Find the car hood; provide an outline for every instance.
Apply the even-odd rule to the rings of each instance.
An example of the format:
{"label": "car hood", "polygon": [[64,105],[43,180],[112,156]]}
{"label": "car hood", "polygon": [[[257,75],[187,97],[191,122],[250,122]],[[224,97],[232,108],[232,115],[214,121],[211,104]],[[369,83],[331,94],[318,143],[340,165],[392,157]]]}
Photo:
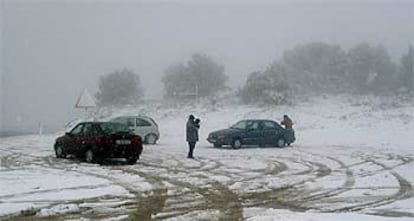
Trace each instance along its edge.
{"label": "car hood", "polygon": [[226,134],[232,134],[237,133],[241,131],[240,129],[228,128],[226,129],[225,129],[214,131],[209,134],[212,136],[216,136]]}
{"label": "car hood", "polygon": [[62,141],[68,138],[66,137],[68,136],[63,135],[58,137],[54,140],[57,141]]}

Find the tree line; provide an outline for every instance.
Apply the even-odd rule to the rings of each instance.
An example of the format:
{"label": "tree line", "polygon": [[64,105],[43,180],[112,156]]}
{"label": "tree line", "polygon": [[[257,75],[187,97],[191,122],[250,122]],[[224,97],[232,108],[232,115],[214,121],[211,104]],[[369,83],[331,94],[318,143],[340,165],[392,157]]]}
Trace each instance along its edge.
{"label": "tree line", "polygon": [[[306,96],[322,93],[334,94],[341,93],[374,94],[379,95],[383,94],[406,93],[414,91],[414,46],[409,46],[407,52],[401,56],[400,61],[394,62],[385,47],[380,44],[376,45],[361,43],[347,50],[342,49],[341,46],[318,42],[311,42],[285,51],[280,59],[274,61],[264,69],[250,73],[244,85],[239,88],[236,92],[242,102],[248,104],[257,103],[280,104],[288,102],[294,96]],[[186,100],[213,96],[223,90],[227,89],[226,82],[228,78],[225,73],[224,65],[218,63],[207,55],[199,54],[193,54],[187,63],[174,64],[166,68],[162,81],[164,86],[165,98],[169,99]],[[143,98],[144,94],[139,75],[128,69],[124,69],[101,76],[99,80],[99,90],[95,97],[101,105],[112,105],[135,104]]]}

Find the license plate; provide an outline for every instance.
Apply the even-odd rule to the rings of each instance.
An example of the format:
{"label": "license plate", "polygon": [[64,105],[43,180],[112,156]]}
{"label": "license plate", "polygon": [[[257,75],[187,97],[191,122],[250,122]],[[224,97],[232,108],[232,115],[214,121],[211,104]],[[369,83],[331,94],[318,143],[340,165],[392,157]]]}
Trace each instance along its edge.
{"label": "license plate", "polygon": [[131,144],[131,140],[116,140],[116,144],[119,145],[127,145]]}

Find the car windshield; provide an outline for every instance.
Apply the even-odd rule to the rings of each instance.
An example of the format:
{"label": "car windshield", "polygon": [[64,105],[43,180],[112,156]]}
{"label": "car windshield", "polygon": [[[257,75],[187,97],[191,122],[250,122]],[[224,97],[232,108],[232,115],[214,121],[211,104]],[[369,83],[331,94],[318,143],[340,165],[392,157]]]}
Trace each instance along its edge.
{"label": "car windshield", "polygon": [[121,123],[107,122],[108,123],[103,123],[101,124],[101,128],[104,134],[106,135],[110,134],[123,133],[129,133],[130,131],[127,125]]}
{"label": "car windshield", "polygon": [[245,129],[246,127],[246,123],[248,122],[244,121],[241,121],[237,123],[232,126],[231,127],[231,128],[238,129]]}

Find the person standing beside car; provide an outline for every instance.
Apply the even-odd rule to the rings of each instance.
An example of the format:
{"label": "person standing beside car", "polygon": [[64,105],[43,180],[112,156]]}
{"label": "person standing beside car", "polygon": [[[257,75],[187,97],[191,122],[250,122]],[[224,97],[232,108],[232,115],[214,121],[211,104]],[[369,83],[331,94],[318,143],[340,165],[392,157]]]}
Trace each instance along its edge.
{"label": "person standing beside car", "polygon": [[199,124],[195,122],[195,117],[192,115],[190,115],[186,124],[186,141],[188,142],[189,148],[188,154],[187,158],[194,158],[193,154],[195,147],[196,143],[199,139],[198,134]]}
{"label": "person standing beside car", "polygon": [[288,117],[288,115],[284,115],[282,120],[281,125],[285,125],[284,126],[287,131],[285,139],[287,140],[288,147],[292,142],[296,141],[295,140],[295,133],[293,129],[293,123],[291,119],[291,118]]}
{"label": "person standing beside car", "polygon": [[293,129],[293,124],[292,120],[287,116],[289,115],[285,115],[284,114],[283,119],[281,123],[281,125],[284,125],[285,127],[285,129]]}

